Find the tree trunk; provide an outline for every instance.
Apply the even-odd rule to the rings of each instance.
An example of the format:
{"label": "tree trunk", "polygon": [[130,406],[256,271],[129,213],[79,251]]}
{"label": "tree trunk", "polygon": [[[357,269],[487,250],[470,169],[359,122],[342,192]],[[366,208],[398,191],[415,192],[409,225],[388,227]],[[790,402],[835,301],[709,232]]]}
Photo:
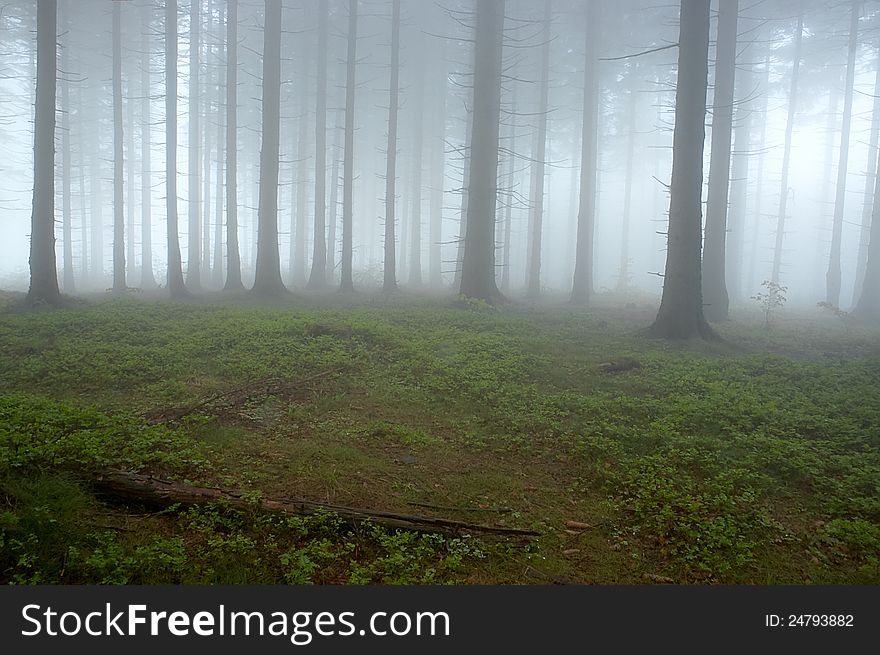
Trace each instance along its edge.
{"label": "tree trunk", "polygon": [[280,294],[285,291],[281,276],[278,237],[277,217],[278,211],[277,205],[279,160],[280,96],[281,74],[281,32],[282,0],[265,0],[265,18],[262,85],[262,137],[260,162],[257,249],[254,285],[252,291],[257,294],[268,295]]}
{"label": "tree trunk", "polygon": [[124,194],[122,93],[121,56],[121,2],[114,2],[112,6],[112,74],[113,100],[113,208],[114,212],[113,229],[113,292],[125,291],[126,286],[124,227]]}
{"label": "tree trunk", "polygon": [[168,253],[167,286],[172,297],[180,297],[188,295],[183,276],[178,229],[177,186],[177,57],[178,50],[177,41],[177,0],[165,0],[165,47],[166,51],[165,60],[166,86],[165,94],[166,152],[166,188]]}
{"label": "tree trunk", "polygon": [[791,76],[787,118],[785,132],[780,197],[771,276],[771,281],[779,284],[787,206],[791,147],[792,135],[797,104],[797,96],[802,44],[803,26],[803,11],[800,12],[796,29],[794,58]]}
{"label": "tree trunk", "polygon": [[629,248],[632,198],[633,169],[635,148],[637,100],[634,76],[636,70],[634,66],[630,73],[627,108],[628,126],[625,172],[622,225],[622,232],[618,273],[618,291],[622,291],[630,287],[630,274],[629,265],[630,261]]}
{"label": "tree trunk", "polygon": [[[505,206],[502,243],[502,253],[501,290],[502,294],[508,293],[510,289],[511,232],[512,224],[512,211],[515,195],[514,191],[516,160],[516,127],[515,114],[511,113],[508,138],[507,178],[506,182],[508,198]],[[515,111],[516,103],[516,89],[514,85],[512,93],[511,104]]]}
{"label": "tree trunk", "polygon": [[475,53],[474,60],[474,105],[469,177],[467,181],[468,195],[468,206],[460,292],[464,296],[493,303],[504,299],[497,287],[495,277],[494,213],[496,205],[501,79],[505,1],[501,0],[481,0],[476,7]]}
{"label": "tree trunk", "polygon": [[226,217],[227,249],[225,291],[240,291],[244,289],[241,272],[241,262],[238,235],[237,192],[237,68],[238,38],[237,34],[238,10],[238,0],[227,0],[226,33],[226,145],[225,149],[226,163]]}
{"label": "tree trunk", "polygon": [[[224,274],[223,269],[223,246],[222,242],[223,224],[223,196],[224,128],[223,111],[224,89],[221,80],[221,69],[220,46],[217,45],[217,63],[216,82],[217,86],[216,107],[217,131],[215,136],[216,144],[216,155],[215,196],[214,205],[215,209],[214,240],[212,275],[212,283],[214,288],[219,289],[223,287]],[[219,12],[216,39],[218,44],[222,38],[222,24]],[[218,10],[222,3],[217,3]]]}
{"label": "tree trunk", "polygon": [[316,98],[315,151],[315,205],[313,254],[308,284],[309,289],[323,289],[326,285],[327,250],[326,237],[326,127],[327,101],[327,60],[329,11],[327,2],[322,2],[318,10],[317,82]]}
{"label": "tree trunk", "polygon": [[152,137],[151,114],[151,100],[150,45],[149,34],[153,16],[152,5],[146,4],[143,9],[141,48],[141,114],[140,118],[141,158],[141,288],[152,289],[157,286],[153,271],[152,240],[152,201],[151,148]]}
{"label": "tree trunk", "polygon": [[[755,186],[753,212],[752,210],[753,236],[749,253],[749,267],[747,272],[745,286],[746,294],[759,287],[755,286],[760,255],[759,250],[762,220],[765,161],[766,157],[762,155],[758,157]],[[762,105],[760,111],[762,117],[767,116],[768,106],[770,71],[770,58],[766,55],[763,66],[762,97]],[[766,141],[766,129],[767,121],[762,118],[759,136],[759,148],[764,149]]]}
{"label": "tree trunk", "polygon": [[596,58],[595,51],[599,25],[599,3],[594,1],[588,3],[585,47],[581,158],[576,246],[576,258],[570,302],[575,305],[587,306],[593,291],[594,248],[593,246],[596,202],[596,175],[598,124],[598,93],[596,77]]}
{"label": "tree trunk", "polygon": [[354,133],[355,81],[357,30],[357,0],[349,0],[349,10],[346,70],[345,116],[343,182],[342,250],[341,257],[341,274],[340,291],[353,291],[352,263],[353,247],[353,159]]}
{"label": "tree trunk", "polygon": [[466,132],[463,153],[463,169],[459,223],[459,231],[456,243],[456,263],[453,282],[453,287],[460,288],[463,263],[469,196],[468,182],[470,177],[472,144],[473,114],[473,87],[470,92],[469,104],[471,108],[465,112]]}
{"label": "tree trunk", "polygon": [[[300,77],[300,115],[298,123],[298,130],[296,151],[297,155],[296,175],[292,187],[296,192],[295,219],[295,228],[291,224],[291,242],[292,246],[291,279],[296,286],[304,286],[306,282],[307,225],[308,173],[308,106],[307,87],[304,66],[303,73]],[[304,64],[306,59],[305,47],[300,53]]]}
{"label": "tree trunk", "polygon": [[383,287],[383,293],[391,293],[397,290],[396,267],[396,238],[395,234],[396,222],[395,212],[396,196],[395,188],[396,184],[397,134],[398,124],[399,94],[400,0],[393,0],[392,11],[391,60],[388,125],[386,153],[385,204]]}
{"label": "tree trunk", "polygon": [[189,67],[188,136],[188,228],[187,243],[188,253],[186,279],[187,286],[192,290],[198,290],[201,285],[200,249],[201,235],[200,214],[201,210],[199,150],[200,128],[200,64],[199,59],[200,37],[200,0],[190,0],[189,59]]}
{"label": "tree trunk", "polygon": [[332,150],[333,162],[331,168],[331,184],[327,242],[328,246],[327,267],[327,279],[330,284],[335,283],[336,273],[338,207],[339,173],[340,159],[338,155],[340,148],[340,137],[344,128],[338,124],[334,128],[334,136]]}
{"label": "tree trunk", "polygon": [[133,79],[129,79],[126,84],[128,95],[125,101],[126,116],[125,133],[125,151],[126,164],[125,168],[126,182],[126,232],[127,236],[126,245],[126,281],[132,281],[136,280],[135,231],[135,149],[134,130],[135,126],[134,97],[135,96]]}
{"label": "tree trunk", "polygon": [[527,290],[527,296],[532,299],[536,299],[540,296],[541,288],[540,278],[544,203],[545,169],[549,80],[552,8],[552,0],[545,0],[542,35],[542,46],[540,94],[537,135],[537,147],[532,161],[533,195],[531,202],[531,212],[529,246],[529,260]]}
{"label": "tree trunk", "polygon": [[70,74],[69,56],[70,40],[70,7],[63,3],[61,7],[62,27],[64,34],[64,43],[61,49],[61,103],[62,157],[62,224],[63,246],[63,288],[65,293],[72,295],[75,291],[75,284],[73,264],[72,231],[71,192],[71,175],[70,113],[71,109],[69,97],[69,91],[70,83],[68,78]]}
{"label": "tree trunk", "polygon": [[205,127],[202,131],[203,144],[202,163],[202,202],[201,211],[202,215],[201,228],[201,265],[202,283],[211,280],[211,259],[210,255],[211,233],[211,147],[211,130],[209,129],[211,114],[211,104],[210,93],[212,81],[211,76],[211,52],[212,48],[209,44],[212,38],[213,14],[209,5],[205,33],[204,62],[209,75],[203,84],[201,92],[204,96],[202,107],[203,114],[205,121]]}
{"label": "tree trunk", "polygon": [[[880,322],[880,183],[875,181],[872,215],[864,281],[862,286],[861,293],[854,309],[853,314],[865,320],[876,322]],[[880,161],[877,166],[880,168]]]}
{"label": "tree trunk", "polygon": [[29,261],[30,283],[27,299],[29,303],[57,303],[60,298],[56,266],[54,221],[55,197],[54,192],[55,166],[54,157],[56,85],[57,27],[57,0],[37,0],[37,47],[34,137],[34,181]]}
{"label": "tree trunk", "polygon": [[434,100],[434,116],[432,123],[435,127],[433,164],[430,208],[429,243],[429,284],[434,289],[439,289],[442,285],[442,225],[445,183],[445,156],[447,72],[444,60],[445,52],[441,40],[436,55],[438,79],[435,83],[437,95]]}
{"label": "tree trunk", "polygon": [[843,114],[833,221],[831,247],[828,269],[826,275],[826,302],[835,307],[839,307],[841,284],[841,247],[843,218],[849,151],[850,131],[852,111],[856,53],[858,45],[858,27],[860,3],[853,3],[851,10],[851,16]]}
{"label": "tree trunk", "polygon": [[702,290],[706,319],[714,322],[726,320],[729,314],[729,297],[725,278],[726,268],[725,258],[726,254],[727,219],[730,179],[731,144],[736,62],[738,0],[726,0],[719,4],[719,9],[712,126],[710,163],[703,258],[703,283]]}
{"label": "tree trunk", "polygon": [[738,95],[734,133],[734,151],[732,157],[730,180],[730,200],[728,220],[728,242],[725,272],[729,298],[736,300],[742,299],[744,243],[744,230],[747,211],[749,171],[750,166],[752,109],[747,105],[754,90],[754,74],[748,67],[739,78],[737,83]]}
{"label": "tree trunk", "polygon": [[707,339],[716,337],[703,316],[701,286],[701,200],[703,180],[703,158],[707,85],[710,0],[681,0],[680,17],[680,30],[673,141],[673,155],[666,265],[661,303],[656,320],[648,331],[655,336],[677,339],[699,337]]}
{"label": "tree trunk", "polygon": [[424,103],[424,87],[425,65],[423,53],[419,52],[415,55],[416,78],[413,91],[415,95],[414,122],[414,135],[411,196],[412,208],[410,230],[409,254],[410,258],[408,284],[413,287],[418,287],[422,285],[421,257],[421,226],[423,143]]}
{"label": "tree trunk", "polygon": [[877,176],[878,139],[880,141],[880,43],[878,43],[878,57],[873,96],[873,103],[867,162],[866,178],[859,243],[856,268],[856,280],[853,295],[854,303],[859,300],[865,275],[873,206],[872,195]]}

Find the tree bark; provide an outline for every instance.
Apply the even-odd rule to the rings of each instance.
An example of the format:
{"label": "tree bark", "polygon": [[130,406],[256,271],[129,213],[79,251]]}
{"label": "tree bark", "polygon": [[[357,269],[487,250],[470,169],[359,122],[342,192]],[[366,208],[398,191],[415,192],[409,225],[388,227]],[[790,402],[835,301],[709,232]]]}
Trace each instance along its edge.
{"label": "tree bark", "polygon": [[201,212],[199,147],[200,133],[200,62],[199,52],[200,44],[201,0],[190,0],[189,55],[189,67],[188,138],[188,230],[187,241],[188,253],[186,279],[187,286],[192,290],[198,290],[201,286],[200,246],[201,240],[200,216]]}
{"label": "tree bark", "polygon": [[331,181],[330,200],[327,241],[328,246],[327,265],[327,279],[330,284],[335,283],[336,273],[338,206],[339,174],[340,159],[338,155],[340,148],[340,137],[344,127],[338,124],[334,126],[334,134],[332,150],[333,162],[331,168]]}
{"label": "tree bark", "polygon": [[327,103],[327,54],[329,29],[328,25],[329,17],[328,3],[322,1],[318,10],[317,82],[316,96],[315,153],[315,198],[314,235],[313,254],[308,284],[309,289],[323,289],[327,282],[326,203],[326,125]]}
{"label": "tree bark", "polygon": [[595,46],[598,34],[600,5],[598,0],[588,2],[584,65],[584,83],[582,117],[582,136],[575,265],[570,302],[575,305],[586,306],[593,292],[594,238],[595,210],[596,206],[598,115],[598,93],[596,77],[596,54]]}
{"label": "tree bark", "polygon": [[552,9],[552,0],[545,0],[542,30],[542,47],[537,136],[537,147],[533,157],[532,166],[533,183],[532,188],[529,248],[529,260],[527,290],[527,298],[538,299],[541,291],[541,261],[544,203],[545,168],[549,87],[549,79]]}
{"label": "tree bark", "polygon": [[353,247],[353,157],[354,135],[355,83],[357,30],[357,0],[349,0],[348,34],[347,45],[346,74],[344,150],[343,175],[343,198],[341,276],[340,291],[353,291],[352,263]]}
{"label": "tree bark", "polygon": [[661,303],[656,320],[649,329],[649,334],[670,339],[699,338],[710,339],[716,336],[703,316],[701,286],[701,200],[703,180],[703,159],[707,84],[710,0],[681,0],[680,15],[680,30],[673,141],[673,155],[666,265]]}
{"label": "tree bark", "polygon": [[281,34],[282,0],[265,0],[265,17],[262,86],[262,138],[260,160],[257,249],[253,294],[274,295],[284,292],[285,288],[281,278],[277,220],[278,209],[277,205],[278,187],[281,70]]}
{"label": "tree bark", "polygon": [[182,297],[188,295],[183,276],[178,229],[177,186],[177,55],[178,51],[177,40],[177,0],[165,0],[165,61],[166,87],[165,91],[166,163],[167,238],[168,244],[167,269],[167,286],[172,297]]}
{"label": "tree bark", "polygon": [[63,246],[63,288],[65,293],[70,294],[75,293],[75,282],[73,264],[72,230],[71,191],[71,176],[70,113],[71,109],[69,94],[70,83],[68,77],[70,73],[69,55],[70,41],[70,7],[62,3],[61,10],[62,29],[65,34],[64,42],[61,48],[61,101],[62,161],[62,224]]}
{"label": "tree bark", "polygon": [[396,218],[395,214],[396,196],[396,171],[399,94],[399,59],[400,37],[400,0],[393,0],[392,11],[391,52],[388,127],[386,150],[385,207],[383,278],[383,293],[391,293],[397,290],[396,265]]}
{"label": "tree bark", "polygon": [[141,46],[141,114],[140,118],[141,164],[141,289],[153,289],[157,286],[153,271],[152,240],[152,196],[151,153],[152,132],[151,119],[151,102],[150,43],[149,34],[153,16],[152,6],[148,4],[143,7]]}
{"label": "tree bark", "polygon": [[113,209],[114,213],[113,230],[113,292],[125,291],[126,283],[124,229],[124,193],[122,93],[121,56],[121,2],[114,2],[112,8],[112,76],[113,98]]}
{"label": "tree bark", "polygon": [[237,201],[237,71],[238,39],[237,35],[238,19],[238,0],[227,0],[226,33],[226,145],[225,149],[226,163],[225,182],[226,192],[226,238],[227,253],[225,291],[240,291],[244,289],[241,272],[241,260],[238,235]]}
{"label": "tree bark", "polygon": [[731,149],[736,63],[738,0],[726,0],[719,4],[716,59],[709,177],[702,268],[703,281],[702,286],[704,309],[707,320],[715,322],[728,319],[729,313],[729,298],[726,279],[727,217],[729,197]]}
{"label": "tree bark", "polygon": [[55,199],[54,184],[55,176],[54,165],[55,151],[54,147],[56,115],[57,0],[37,0],[37,46],[34,137],[34,181],[29,261],[30,283],[27,299],[29,303],[57,303],[60,298],[56,266],[54,222]]}
{"label": "tree bark", "polygon": [[497,185],[501,76],[505,0],[481,0],[476,7],[475,53],[474,60],[474,105],[469,177],[467,181],[468,203],[460,292],[463,296],[493,303],[504,300],[495,283],[495,254],[494,231]]}
{"label": "tree bark", "polygon": [[792,134],[796,112],[799,74],[801,56],[803,29],[803,10],[798,18],[795,38],[795,45],[793,66],[791,74],[788,107],[788,112],[785,131],[780,197],[771,276],[771,281],[779,284],[787,206]]}

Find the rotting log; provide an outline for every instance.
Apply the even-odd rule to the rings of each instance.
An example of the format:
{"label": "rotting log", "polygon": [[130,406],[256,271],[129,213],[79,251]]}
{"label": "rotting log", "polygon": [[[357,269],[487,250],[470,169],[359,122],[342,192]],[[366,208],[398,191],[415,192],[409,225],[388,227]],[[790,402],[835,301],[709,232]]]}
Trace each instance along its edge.
{"label": "rotting log", "polygon": [[185,506],[201,505],[222,500],[234,508],[251,510],[255,509],[279,514],[308,515],[324,512],[333,513],[347,523],[357,524],[367,521],[384,527],[424,532],[447,532],[460,533],[475,532],[517,537],[535,537],[540,533],[529,530],[476,524],[427,516],[406,514],[329,504],[301,499],[246,498],[247,493],[240,490],[194,486],[127,471],[110,471],[97,475],[92,484],[96,491],[117,501],[133,503],[155,508],[165,508],[177,504]]}

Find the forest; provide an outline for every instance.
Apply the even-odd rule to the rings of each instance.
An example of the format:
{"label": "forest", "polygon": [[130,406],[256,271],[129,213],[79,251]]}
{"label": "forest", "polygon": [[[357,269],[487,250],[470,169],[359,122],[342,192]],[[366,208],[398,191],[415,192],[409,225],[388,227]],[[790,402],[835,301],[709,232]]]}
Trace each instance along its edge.
{"label": "forest", "polygon": [[880,568],[880,4],[866,0],[279,0],[9,0],[0,7],[0,449],[0,580],[5,584],[879,584]]}

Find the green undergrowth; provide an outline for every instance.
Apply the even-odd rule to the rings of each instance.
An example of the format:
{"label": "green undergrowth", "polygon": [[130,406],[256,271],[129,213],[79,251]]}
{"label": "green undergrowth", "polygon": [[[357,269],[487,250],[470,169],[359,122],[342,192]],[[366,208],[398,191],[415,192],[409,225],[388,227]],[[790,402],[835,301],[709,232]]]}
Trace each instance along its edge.
{"label": "green undergrowth", "polygon": [[[764,329],[758,324],[723,324],[721,344],[670,343],[644,338],[642,314],[523,308],[363,298],[354,306],[299,298],[282,306],[117,300],[54,311],[24,312],[8,307],[0,313],[0,483],[5,501],[0,518],[0,578],[12,582],[203,582],[344,583],[546,582],[637,583],[654,580],[737,583],[880,583],[880,338],[879,333],[811,316]],[[235,488],[266,497],[291,497],[539,531],[531,543],[390,531],[374,525],[348,526],[331,516],[282,517],[218,506],[152,514],[113,505],[89,491],[89,476],[108,467],[140,471],[197,484]]]}

